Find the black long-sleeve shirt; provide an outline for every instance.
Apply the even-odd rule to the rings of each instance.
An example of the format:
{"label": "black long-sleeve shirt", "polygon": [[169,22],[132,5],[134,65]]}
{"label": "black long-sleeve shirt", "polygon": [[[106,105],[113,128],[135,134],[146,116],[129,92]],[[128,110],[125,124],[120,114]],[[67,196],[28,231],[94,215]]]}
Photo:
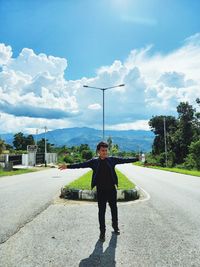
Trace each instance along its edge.
{"label": "black long-sleeve shirt", "polygon": [[97,191],[98,189],[103,190],[108,190],[113,189],[115,188],[114,181],[112,176],[110,167],[108,165],[107,161],[104,159],[100,159],[99,167],[98,172],[96,177],[96,181]]}

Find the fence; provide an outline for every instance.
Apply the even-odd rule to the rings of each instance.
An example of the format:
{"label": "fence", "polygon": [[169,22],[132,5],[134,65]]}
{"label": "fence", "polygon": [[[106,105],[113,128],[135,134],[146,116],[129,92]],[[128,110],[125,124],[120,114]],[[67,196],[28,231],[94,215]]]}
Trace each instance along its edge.
{"label": "fence", "polygon": [[44,164],[45,162],[45,153],[36,153],[36,164]]}
{"label": "fence", "polygon": [[22,163],[22,155],[9,155],[8,160],[8,162],[12,162],[14,167],[15,164],[16,165],[21,165]]}
{"label": "fence", "polygon": [[[28,162],[28,164],[24,164],[23,162],[23,165],[28,165],[32,166],[39,164],[44,164],[45,162],[45,153],[41,153],[29,152],[30,153],[25,155],[26,159],[24,157],[24,162]],[[46,163],[49,164],[51,163],[56,164],[57,162],[57,153],[46,153]]]}
{"label": "fence", "polygon": [[[4,166],[6,164],[4,163],[11,162],[13,165],[35,166],[33,165],[37,164],[44,164],[45,162],[45,153],[41,153],[29,152],[28,154],[16,155],[10,155],[6,154],[4,155],[0,155],[0,165]],[[56,164],[57,162],[57,154],[55,153],[46,153],[46,162],[47,164],[51,163]]]}

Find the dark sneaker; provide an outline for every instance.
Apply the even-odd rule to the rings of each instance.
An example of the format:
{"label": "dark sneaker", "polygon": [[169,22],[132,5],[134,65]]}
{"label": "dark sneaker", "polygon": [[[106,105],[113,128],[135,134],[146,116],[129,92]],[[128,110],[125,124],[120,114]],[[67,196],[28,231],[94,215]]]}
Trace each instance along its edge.
{"label": "dark sneaker", "polygon": [[120,233],[120,231],[117,225],[112,224],[112,226],[114,230],[115,234],[119,235]]}
{"label": "dark sneaker", "polygon": [[118,227],[117,229],[114,229],[115,234],[120,235],[120,231]]}
{"label": "dark sneaker", "polygon": [[105,240],[105,233],[101,232],[99,238],[100,241],[104,242]]}

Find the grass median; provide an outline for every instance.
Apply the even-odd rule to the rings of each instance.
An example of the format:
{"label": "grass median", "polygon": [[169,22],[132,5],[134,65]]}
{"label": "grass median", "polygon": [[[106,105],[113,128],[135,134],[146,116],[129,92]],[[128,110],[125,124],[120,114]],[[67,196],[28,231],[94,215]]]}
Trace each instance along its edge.
{"label": "grass median", "polygon": [[[70,183],[65,186],[66,189],[76,189],[87,190],[91,190],[91,184],[92,174],[92,170],[91,170],[79,178]],[[129,190],[129,189],[133,189],[135,188],[135,184],[132,182],[123,174],[118,170],[116,170],[116,171],[118,178],[118,189]]]}
{"label": "grass median", "polygon": [[183,174],[194,176],[196,176],[200,177],[200,171],[196,170],[188,170],[174,167],[174,168],[165,167],[155,166],[144,166],[144,164],[140,162],[137,162],[133,163],[133,165],[149,168],[157,169],[167,171]]}

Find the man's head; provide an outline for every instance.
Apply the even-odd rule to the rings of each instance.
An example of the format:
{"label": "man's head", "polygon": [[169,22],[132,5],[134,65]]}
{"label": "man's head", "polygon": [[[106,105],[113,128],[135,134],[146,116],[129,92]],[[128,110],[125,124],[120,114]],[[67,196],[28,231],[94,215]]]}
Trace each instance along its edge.
{"label": "man's head", "polygon": [[102,141],[99,143],[98,144],[96,150],[98,153],[100,157],[101,158],[103,159],[107,157],[108,155],[108,144],[106,142]]}

